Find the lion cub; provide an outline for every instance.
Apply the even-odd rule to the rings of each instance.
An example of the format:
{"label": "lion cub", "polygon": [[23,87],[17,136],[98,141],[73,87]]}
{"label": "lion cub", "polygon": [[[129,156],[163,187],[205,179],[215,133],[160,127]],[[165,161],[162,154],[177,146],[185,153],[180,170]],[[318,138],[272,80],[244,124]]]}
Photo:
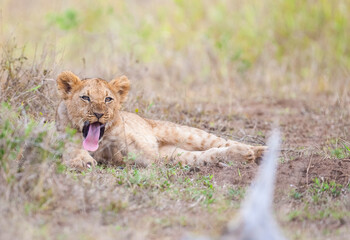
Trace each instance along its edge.
{"label": "lion cub", "polygon": [[253,161],[261,157],[266,147],[262,146],[252,146],[218,137],[202,130],[169,122],[146,119],[135,114],[119,110],[126,99],[130,88],[129,80],[124,75],[109,82],[98,78],[84,79],[82,80],[71,72],[67,71],[61,73],[57,79],[58,92],[61,98],[56,114],[56,128],[62,133],[68,127],[78,130],[74,137],[76,141],[72,141],[66,144],[66,149],[63,155],[63,162],[73,168],[82,169],[94,167],[98,161],[109,163],[122,163],[126,160],[131,159],[138,165],[145,166],[160,159],[164,159],[175,163],[179,162],[190,165],[198,165],[215,164],[221,161]]}

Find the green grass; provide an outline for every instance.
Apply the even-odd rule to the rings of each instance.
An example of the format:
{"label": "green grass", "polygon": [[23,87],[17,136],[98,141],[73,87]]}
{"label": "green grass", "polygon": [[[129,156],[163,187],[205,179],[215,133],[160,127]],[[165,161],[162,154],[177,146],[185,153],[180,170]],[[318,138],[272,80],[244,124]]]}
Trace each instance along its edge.
{"label": "green grass", "polygon": [[295,189],[294,189],[290,192],[290,196],[294,199],[297,200],[302,199],[303,195],[303,194]]}
{"label": "green grass", "polygon": [[181,165],[160,167],[156,164],[145,170],[135,169],[132,167],[126,167],[122,170],[118,170],[107,168],[107,172],[114,174],[118,185],[131,189],[134,192],[146,191],[151,192],[158,192],[158,194],[164,194],[173,199],[180,199],[192,201],[198,201],[206,205],[213,203],[215,200],[215,188],[212,181],[213,175],[208,175],[202,176],[197,174],[193,177],[188,176],[192,170],[188,166],[182,167]]}
{"label": "green grass", "polygon": [[[118,63],[121,57],[139,63],[151,69],[150,78],[156,78],[164,69],[171,68],[178,74],[167,73],[163,81],[174,79],[187,86],[197,83],[206,84],[211,87],[211,80],[216,79],[217,83],[227,85],[235,75],[235,84],[243,88],[246,81],[250,82],[254,85],[262,82],[277,92],[291,93],[278,87],[281,82],[296,91],[319,93],[325,93],[337,91],[346,92],[345,77],[343,70],[350,67],[350,49],[347,43],[350,41],[350,32],[349,5],[346,0],[331,1],[323,0],[316,4],[311,1],[258,0],[240,1],[221,0],[217,1],[202,0],[186,1],[165,1],[160,4],[152,3],[148,4],[131,1],[91,1],[70,3],[57,9],[48,8],[40,9],[29,21],[16,11],[9,14],[4,10],[3,19],[3,43],[9,40],[5,36],[15,37],[20,46],[25,45],[25,54],[31,59],[42,50],[49,52],[48,44],[54,44],[54,49],[60,52],[47,57],[53,60],[63,59],[65,68],[110,78],[117,74],[124,74],[126,69]],[[19,27],[14,25],[13,17],[29,24]],[[253,77],[263,69],[268,72],[270,76]],[[95,65],[95,70],[89,71],[90,65]],[[4,4],[4,9],[10,6],[10,2]],[[218,91],[225,91],[226,85]],[[64,56],[59,55],[64,48]],[[187,59],[180,63],[177,59]]]}
{"label": "green grass", "polygon": [[348,212],[341,211],[338,206],[344,203],[337,202],[333,204],[323,205],[318,208],[313,208],[315,207],[308,205],[310,204],[305,204],[303,208],[299,208],[298,210],[293,210],[289,212],[288,216],[287,216],[289,221],[304,221],[308,220],[315,221],[329,220],[330,219],[334,221],[335,220],[339,220],[347,218],[350,216]]}
{"label": "green grass", "polygon": [[349,193],[349,185],[345,186],[338,184],[333,180],[328,181],[315,177],[312,182],[308,188],[301,190],[293,189],[289,195],[293,200],[297,200],[297,204],[288,212],[287,217],[288,221],[296,221],[300,222],[311,221],[342,221],[350,217],[349,212],[343,210],[342,208],[347,204],[345,199],[341,196],[347,196]]}
{"label": "green grass", "polygon": [[310,190],[311,193],[314,194],[313,198],[317,203],[316,199],[318,200],[323,194],[327,194],[333,197],[337,197],[342,193],[340,192],[345,191],[344,186],[340,184],[338,184],[333,180],[329,182],[327,181],[320,180],[319,178],[315,178],[313,181],[313,183],[309,190]]}
{"label": "green grass", "polygon": [[337,138],[336,139],[332,139],[328,141],[327,146],[328,144],[328,149],[325,151],[330,153],[329,154],[329,155],[337,159],[341,159],[350,158],[350,149],[348,146],[348,142],[345,141]]}
{"label": "green grass", "polygon": [[[223,62],[236,62],[242,70],[252,67],[265,50],[274,46],[278,48],[273,57],[279,59],[288,58],[294,53],[288,50],[293,48],[306,52],[306,58],[314,57],[316,59],[309,59],[319,64],[337,62],[349,67],[348,48],[346,44],[350,39],[348,31],[349,27],[346,1],[322,1],[318,4],[306,1],[258,1],[254,0],[239,4],[228,1],[219,1],[215,2],[194,0],[190,2],[184,1],[168,1],[151,9],[144,5],[144,15],[140,17],[141,23],[132,19],[141,9],[132,3],[123,2],[117,5],[109,1],[84,4],[78,7],[73,5],[59,13],[48,13],[48,24],[63,30],[66,34],[60,38],[78,38],[75,29],[94,33],[105,30],[116,29],[121,33],[125,33],[121,40],[122,47],[126,47],[124,51],[134,51],[137,58],[143,61],[151,61],[164,60],[156,49],[165,47],[176,49],[181,52],[191,46],[201,46],[205,40],[212,46],[215,53]],[[142,40],[143,47],[133,46],[129,40],[138,39]],[[313,46],[314,56],[310,56],[309,46]],[[88,39],[81,39],[84,45]],[[302,68],[300,74],[307,69]]]}
{"label": "green grass", "polygon": [[49,137],[48,136],[55,128],[53,123],[40,123],[35,120],[26,114],[24,115],[21,113],[25,112],[25,108],[22,104],[18,109],[14,109],[7,103],[4,101],[0,107],[0,114],[4,117],[0,123],[0,159],[1,167],[6,175],[9,174],[8,178],[13,174],[11,165],[18,163],[17,171],[21,171],[23,166],[25,163],[23,157],[25,155],[29,156],[33,155],[33,161],[39,163],[48,160],[46,159],[55,160],[60,159],[60,154],[64,146],[63,142],[57,141],[58,142],[46,141]]}

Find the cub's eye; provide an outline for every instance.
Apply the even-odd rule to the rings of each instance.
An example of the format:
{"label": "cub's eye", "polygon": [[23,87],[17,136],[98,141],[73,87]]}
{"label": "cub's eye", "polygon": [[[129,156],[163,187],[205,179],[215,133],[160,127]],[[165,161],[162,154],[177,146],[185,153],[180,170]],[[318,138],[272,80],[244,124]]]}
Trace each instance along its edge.
{"label": "cub's eye", "polygon": [[110,97],[106,97],[105,100],[106,104],[108,102],[110,102],[114,99]]}
{"label": "cub's eye", "polygon": [[89,97],[84,95],[85,96],[81,96],[80,98],[86,101],[89,101],[90,103],[90,98]]}

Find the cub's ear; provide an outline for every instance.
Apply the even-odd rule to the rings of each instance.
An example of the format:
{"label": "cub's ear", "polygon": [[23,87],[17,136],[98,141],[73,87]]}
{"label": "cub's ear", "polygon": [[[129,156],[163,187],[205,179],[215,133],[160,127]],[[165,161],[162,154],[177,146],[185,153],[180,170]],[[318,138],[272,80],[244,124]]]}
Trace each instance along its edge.
{"label": "cub's ear", "polygon": [[121,103],[125,101],[127,99],[127,95],[130,89],[130,83],[127,77],[126,76],[122,76],[119,78],[113,79],[113,80],[109,82],[109,85],[120,95],[120,99]]}
{"label": "cub's ear", "polygon": [[76,75],[69,71],[65,71],[61,73],[60,73],[56,80],[59,94],[60,94],[61,98],[66,99],[67,99],[69,94],[71,93],[72,89],[79,85],[79,83],[82,81]]}

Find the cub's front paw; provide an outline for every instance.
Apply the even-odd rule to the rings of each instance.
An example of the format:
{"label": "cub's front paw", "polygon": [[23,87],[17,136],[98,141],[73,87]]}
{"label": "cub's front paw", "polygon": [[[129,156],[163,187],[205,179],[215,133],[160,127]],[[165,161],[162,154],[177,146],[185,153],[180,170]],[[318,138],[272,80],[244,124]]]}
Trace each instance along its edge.
{"label": "cub's front paw", "polygon": [[94,168],[97,164],[96,160],[91,157],[90,155],[86,154],[79,154],[78,156],[72,159],[68,162],[69,167],[79,170],[84,170]]}

